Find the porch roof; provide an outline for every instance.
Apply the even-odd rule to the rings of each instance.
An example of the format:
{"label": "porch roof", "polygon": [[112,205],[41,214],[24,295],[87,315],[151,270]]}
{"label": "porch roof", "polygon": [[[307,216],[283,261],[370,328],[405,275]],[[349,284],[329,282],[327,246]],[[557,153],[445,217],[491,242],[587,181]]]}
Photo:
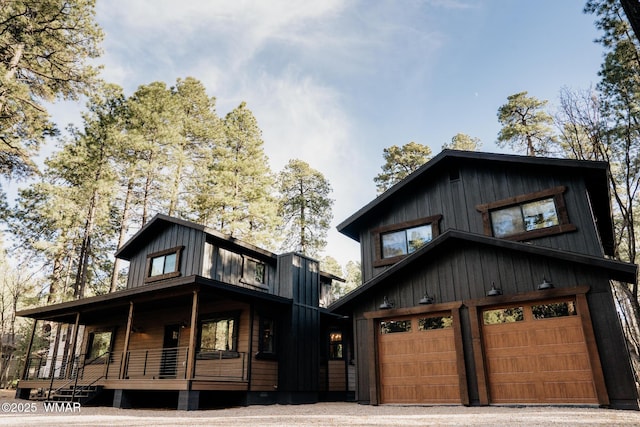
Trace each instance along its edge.
{"label": "porch roof", "polygon": [[50,320],[66,322],[74,322],[76,314],[80,313],[82,323],[96,319],[102,319],[112,313],[128,308],[130,303],[157,303],[166,302],[173,305],[176,298],[190,295],[197,289],[204,295],[220,294],[229,297],[241,298],[247,301],[257,301],[285,305],[292,305],[291,299],[206,278],[201,276],[194,275],[160,281],[155,283],[106,294],[50,305],[21,310],[16,313],[17,316],[45,320]]}

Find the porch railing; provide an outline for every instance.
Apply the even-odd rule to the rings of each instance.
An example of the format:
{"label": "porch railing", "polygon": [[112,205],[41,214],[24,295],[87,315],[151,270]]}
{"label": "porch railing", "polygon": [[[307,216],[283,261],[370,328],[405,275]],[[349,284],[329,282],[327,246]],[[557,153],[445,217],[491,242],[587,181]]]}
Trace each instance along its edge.
{"label": "porch railing", "polygon": [[[29,357],[26,362],[27,368],[24,380],[50,380],[52,384],[58,380],[73,380],[83,384],[89,382],[93,383],[100,379],[187,379],[188,348],[184,347],[132,350],[125,353],[106,353],[90,360],[83,354],[70,359],[65,356],[60,356],[50,359],[46,353]],[[212,350],[196,352],[195,361],[195,379],[203,379],[217,381],[246,381],[248,377],[248,353]],[[124,375],[120,376],[120,369],[123,369]]]}
{"label": "porch railing", "polygon": [[176,347],[174,348],[166,348],[135,350],[128,351],[124,359],[125,366],[124,373],[125,371],[124,379],[186,379],[186,374],[188,347]]}

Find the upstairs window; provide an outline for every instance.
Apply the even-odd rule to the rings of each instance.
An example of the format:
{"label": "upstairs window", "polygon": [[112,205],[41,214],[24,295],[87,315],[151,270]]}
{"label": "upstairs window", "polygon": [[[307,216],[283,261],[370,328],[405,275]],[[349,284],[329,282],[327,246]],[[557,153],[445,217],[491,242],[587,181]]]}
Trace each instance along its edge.
{"label": "upstairs window", "polygon": [[180,246],[163,251],[150,254],[147,257],[147,275],[145,279],[146,282],[154,281],[179,276],[180,272],[179,268],[180,264],[180,253],[184,247]]}
{"label": "upstairs window", "polygon": [[385,233],[381,235],[382,242],[382,258],[390,258],[398,256],[405,255],[412,253],[432,240],[432,224],[408,228],[403,230]]}
{"label": "upstairs window", "polygon": [[485,234],[499,238],[504,238],[512,240],[524,240],[571,231],[577,228],[569,222],[569,220],[563,195],[567,188],[563,186],[558,187],[505,199],[487,204],[475,206],[482,214]]}
{"label": "upstairs window", "polygon": [[407,255],[414,253],[429,242],[439,234],[438,222],[442,215],[437,215],[408,222],[386,226],[373,230],[373,237],[375,241],[376,259],[373,266],[381,266],[395,263]]}
{"label": "upstairs window", "polygon": [[243,257],[243,274],[241,280],[242,282],[247,284],[260,286],[264,287],[266,283],[266,264],[262,262],[255,260],[251,258]]}
{"label": "upstairs window", "polygon": [[553,197],[540,200],[521,204],[516,206],[499,209],[490,212],[493,235],[500,238],[559,225],[559,219]]}

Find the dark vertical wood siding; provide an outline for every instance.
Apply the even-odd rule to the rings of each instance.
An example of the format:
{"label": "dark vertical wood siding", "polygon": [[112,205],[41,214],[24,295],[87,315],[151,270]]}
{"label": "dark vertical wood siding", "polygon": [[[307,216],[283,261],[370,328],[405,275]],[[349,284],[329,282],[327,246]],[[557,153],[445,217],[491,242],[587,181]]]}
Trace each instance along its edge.
{"label": "dark vertical wood siding", "polygon": [[160,232],[151,240],[134,256],[130,259],[127,287],[131,288],[145,285],[144,279],[147,277],[146,265],[147,261],[147,255],[164,250],[180,246],[184,246],[180,259],[180,270],[181,276],[199,275],[202,271],[205,236],[204,232],[188,227],[176,224],[170,224]]}
{"label": "dark vertical wood siding", "polygon": [[375,256],[375,244],[371,230],[382,226],[396,224],[428,216],[441,214],[440,230],[454,229],[481,234],[484,232],[481,213],[476,210],[477,205],[560,186],[566,186],[567,190],[564,195],[570,222],[577,227],[577,231],[536,239],[531,242],[539,245],[568,250],[575,252],[599,256],[603,254],[593,222],[586,194],[586,186],[582,178],[568,173],[558,173],[556,169],[553,176],[538,168],[523,166],[501,166],[498,170],[486,166],[480,167],[473,163],[459,165],[459,178],[452,181],[446,169],[440,174],[433,174],[412,186],[408,186],[400,192],[385,206],[379,206],[371,216],[372,218],[360,234],[362,261],[363,281],[369,280],[389,267],[372,267]]}
{"label": "dark vertical wood siding", "polygon": [[[242,287],[263,291],[276,295],[276,264],[275,260],[269,262],[244,254],[221,247],[210,242],[206,242],[204,250],[203,265],[202,275],[205,277]],[[264,286],[257,286],[243,281],[243,266],[247,259],[251,259],[265,264],[265,281]]]}
{"label": "dark vertical wood siding", "polygon": [[[366,322],[363,317],[365,312],[377,311],[385,296],[399,308],[416,307],[426,288],[438,303],[473,300],[485,297],[493,282],[507,295],[536,291],[543,277],[552,280],[556,288],[569,288],[586,285],[591,289],[587,295],[594,331],[609,395],[612,402],[633,402],[633,377],[628,363],[620,363],[620,353],[626,355],[627,351],[611,294],[608,274],[595,267],[571,264],[551,258],[512,252],[502,248],[495,248],[470,242],[454,242],[426,260],[417,262],[406,272],[397,274],[368,293],[369,297],[360,299],[353,312],[356,331],[356,364],[358,368],[358,401],[368,402],[370,386],[368,373],[371,368],[371,353],[374,348],[367,333]],[[478,385],[476,379],[468,311],[463,308],[461,318],[470,398],[473,403],[478,401]]]}
{"label": "dark vertical wood siding", "polygon": [[280,295],[286,295],[290,294],[293,301],[291,308],[290,321],[284,321],[284,333],[280,342],[280,349],[279,390],[287,392],[315,392],[319,391],[320,349],[320,317],[318,305],[320,280],[318,262],[298,254],[287,254],[280,257],[278,261],[279,269],[279,278],[278,282]]}

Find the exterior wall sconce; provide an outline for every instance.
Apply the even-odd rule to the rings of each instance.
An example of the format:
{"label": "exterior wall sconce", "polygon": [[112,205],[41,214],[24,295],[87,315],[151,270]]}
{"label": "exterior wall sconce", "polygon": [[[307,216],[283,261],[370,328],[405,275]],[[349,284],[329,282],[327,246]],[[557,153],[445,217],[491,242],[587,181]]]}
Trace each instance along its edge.
{"label": "exterior wall sconce", "polygon": [[492,285],[490,290],[488,291],[487,296],[491,297],[494,296],[498,296],[503,294],[502,289],[496,288],[494,282],[492,282]]}
{"label": "exterior wall sconce", "polygon": [[551,282],[547,281],[546,277],[543,277],[543,282],[539,284],[537,289],[540,290],[554,289],[554,286]]}
{"label": "exterior wall sconce", "polygon": [[428,292],[425,292],[424,296],[419,300],[419,304],[424,304],[422,305],[431,304],[434,302],[434,298],[428,295]]}
{"label": "exterior wall sconce", "polygon": [[385,309],[389,309],[393,308],[394,304],[388,300],[387,296],[384,296],[383,302],[384,303],[380,304],[379,308],[384,310]]}

